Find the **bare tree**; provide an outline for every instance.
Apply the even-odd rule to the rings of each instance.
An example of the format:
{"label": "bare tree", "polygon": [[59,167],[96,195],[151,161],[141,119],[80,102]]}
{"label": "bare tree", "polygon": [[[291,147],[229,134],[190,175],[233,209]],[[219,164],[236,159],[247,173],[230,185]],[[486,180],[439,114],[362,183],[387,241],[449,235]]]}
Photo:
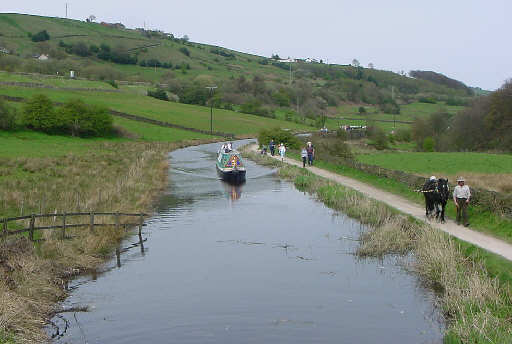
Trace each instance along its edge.
{"label": "bare tree", "polygon": [[357,59],[353,59],[352,62],[352,66],[357,67],[361,66],[360,65],[360,63]]}
{"label": "bare tree", "polygon": [[368,65],[368,68],[373,69],[374,69],[374,64],[370,62]]}
{"label": "bare tree", "polygon": [[96,19],[95,15],[90,15],[87,19],[88,22],[95,22],[96,20]]}

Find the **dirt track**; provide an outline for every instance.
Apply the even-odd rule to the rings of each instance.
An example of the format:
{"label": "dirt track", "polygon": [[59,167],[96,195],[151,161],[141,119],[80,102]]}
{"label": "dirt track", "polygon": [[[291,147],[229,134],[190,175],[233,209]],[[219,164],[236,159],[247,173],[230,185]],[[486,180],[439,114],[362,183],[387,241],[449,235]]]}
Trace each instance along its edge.
{"label": "dirt track", "polygon": [[[338,183],[356,190],[371,198],[385,203],[393,207],[406,214],[408,214],[420,220],[426,222],[425,208],[404,198],[376,188],[351,178],[339,175],[313,166],[306,169],[315,174],[334,181]],[[512,245],[490,236],[458,225],[453,220],[448,220],[443,224],[433,221],[427,222],[433,227],[439,229],[457,238],[475,245],[502,256],[511,261],[512,261]],[[285,158],[286,163],[300,167],[302,167],[302,163],[292,159]],[[258,146],[254,145],[252,149],[256,150]],[[276,160],[281,157],[275,156]]]}

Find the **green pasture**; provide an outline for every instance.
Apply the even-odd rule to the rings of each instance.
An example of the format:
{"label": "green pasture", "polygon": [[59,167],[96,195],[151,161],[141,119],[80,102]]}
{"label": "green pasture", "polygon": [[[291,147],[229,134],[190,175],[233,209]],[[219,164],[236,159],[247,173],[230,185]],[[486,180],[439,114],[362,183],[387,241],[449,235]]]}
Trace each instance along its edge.
{"label": "green pasture", "polygon": [[[27,98],[37,94],[45,94],[54,101],[63,102],[80,97],[85,103],[101,105],[114,110],[193,128],[205,130],[210,130],[210,108],[201,106],[162,101],[147,96],[123,93],[112,93],[88,91],[64,91],[52,89],[38,89],[22,87],[9,87],[0,87],[0,94]],[[226,110],[222,109],[214,109],[213,120],[213,130],[242,135],[255,135],[261,129],[266,128],[279,127],[297,130],[311,130],[311,127],[299,124]]]}
{"label": "green pasture", "polygon": [[72,153],[79,154],[88,152],[94,148],[95,144],[107,141],[117,140],[120,141],[126,139],[116,138],[80,138],[67,136],[49,135],[43,133],[30,131],[8,132],[0,131],[0,157],[16,158],[17,157],[39,157],[60,156]]}
{"label": "green pasture", "polygon": [[454,114],[464,109],[464,106],[451,106],[444,104],[446,103],[438,102],[437,104],[423,103],[419,102],[415,102],[410,104],[400,106],[400,115],[397,115],[397,120],[399,118],[403,120],[413,120],[418,117],[426,117],[433,113],[442,111],[450,114]]}
{"label": "green pasture", "polygon": [[114,125],[120,127],[137,136],[138,139],[148,141],[159,141],[172,142],[184,140],[201,139],[208,138],[212,136],[199,133],[179,129],[163,127],[147,123],[127,119],[119,117],[114,117]]}
{"label": "green pasture", "polygon": [[[63,77],[54,77],[34,74],[30,75],[17,74],[0,71],[0,82],[18,82],[40,84],[54,87],[63,88],[73,88],[96,89],[114,90],[116,89],[107,83],[102,81],[98,81],[75,79],[71,79]],[[2,86],[0,84],[0,89]]]}
{"label": "green pasture", "polygon": [[512,173],[512,155],[508,154],[497,154],[466,152],[433,152],[429,153],[425,152],[384,152],[380,153],[365,154],[357,156],[357,160],[364,163],[381,166],[386,168],[419,174],[427,174],[435,172],[443,172],[451,175],[462,174],[465,172],[469,172],[489,174],[502,173]]}
{"label": "green pasture", "polygon": [[[388,132],[396,128],[410,128],[410,124],[403,123],[383,122],[378,122],[379,120],[394,121],[406,121],[411,122],[418,118],[424,118],[436,112],[443,111],[450,114],[454,114],[465,108],[461,106],[449,106],[444,103],[433,104],[416,102],[409,104],[400,106],[400,114],[395,115],[382,113],[376,106],[368,105],[364,105],[344,104],[337,107],[337,118],[328,118],[326,124],[329,129],[335,129],[342,125],[375,125],[382,128]],[[366,113],[360,115],[359,110],[360,105],[366,109]],[[345,119],[350,117],[351,120]]]}
{"label": "green pasture", "polygon": [[[30,131],[26,131],[10,132],[0,131],[0,157],[7,157],[11,158],[20,157],[40,157],[59,156],[66,155],[70,153],[78,154],[87,153],[94,149],[95,145],[102,142],[125,141],[129,139],[116,137],[106,138],[81,138],[68,136],[50,135],[38,132]],[[207,135],[178,129],[162,127],[146,123],[120,118],[114,118],[114,124],[137,136],[137,139],[149,141],[159,141],[172,142],[184,140],[202,139],[210,137]]]}
{"label": "green pasture", "polygon": [[350,116],[351,120],[343,119],[327,118],[326,123],[326,127],[330,130],[336,130],[341,125],[366,126],[370,126],[374,125],[383,129],[387,132],[391,132],[393,129],[397,129],[402,128],[406,129],[411,128],[409,124],[398,123],[397,122],[395,126],[393,122],[382,122],[374,121],[370,118],[357,115],[353,115],[355,116]]}

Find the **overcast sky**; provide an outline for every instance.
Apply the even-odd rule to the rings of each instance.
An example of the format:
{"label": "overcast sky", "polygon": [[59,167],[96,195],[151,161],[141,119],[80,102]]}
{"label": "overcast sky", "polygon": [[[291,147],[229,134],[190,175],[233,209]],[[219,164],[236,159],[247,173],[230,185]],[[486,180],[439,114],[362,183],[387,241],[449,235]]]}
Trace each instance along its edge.
{"label": "overcast sky", "polygon": [[[304,58],[309,57],[321,59],[330,63],[348,64],[356,57],[364,67],[371,62],[376,68],[394,71],[418,69],[436,71],[462,81],[468,85],[493,90],[501,86],[504,80],[512,77],[512,61],[511,26],[505,23],[512,13],[512,0],[434,0],[426,1],[404,0],[343,0],[279,1],[209,0],[163,1],[149,0],[132,2],[116,0],[69,0],[68,17],[82,20],[94,13],[98,21],[121,22],[128,27],[143,27],[162,30],[180,37],[186,34],[192,41],[217,45],[236,50],[266,56],[277,53],[282,57]],[[0,12],[12,12],[64,17],[66,1],[42,0],[1,1]]]}

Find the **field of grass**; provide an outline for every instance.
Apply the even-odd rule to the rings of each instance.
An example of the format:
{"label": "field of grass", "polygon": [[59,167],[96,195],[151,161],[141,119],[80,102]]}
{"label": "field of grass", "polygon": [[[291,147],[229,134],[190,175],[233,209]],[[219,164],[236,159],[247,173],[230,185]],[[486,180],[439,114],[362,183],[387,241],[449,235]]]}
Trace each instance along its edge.
{"label": "field of grass", "polygon": [[87,80],[75,79],[71,79],[63,77],[54,77],[42,75],[35,74],[31,75],[27,75],[11,73],[0,71],[0,81],[5,82],[12,82],[35,83],[54,87],[63,88],[73,88],[96,89],[114,90],[116,89],[106,82],[100,81]]}
{"label": "field of grass", "polygon": [[461,174],[468,172],[484,173],[488,174],[497,173],[512,173],[512,155],[506,154],[496,154],[465,152],[448,152],[450,153],[436,152],[429,153],[421,152],[387,152],[359,155],[356,159],[364,163],[376,165],[391,169],[424,175],[440,171],[450,175]]}
{"label": "field of grass", "polygon": [[114,125],[118,126],[137,136],[138,139],[146,141],[151,141],[174,142],[184,140],[202,139],[211,138],[212,136],[208,135],[184,130],[172,128],[163,127],[147,123],[130,120],[118,117],[114,117]]}
{"label": "field of grass", "polygon": [[[448,113],[453,114],[465,108],[461,106],[449,106],[443,103],[434,104],[415,102],[410,104],[400,106],[400,114],[395,115],[382,113],[376,106],[364,105],[359,105],[345,104],[337,107],[337,118],[328,118],[326,125],[329,129],[335,129],[342,125],[367,125],[374,124],[389,132],[395,128],[409,128],[410,124],[387,122],[372,122],[372,120],[403,121],[413,121],[417,118],[426,117],[433,113],[440,111],[444,111]],[[359,114],[359,106],[363,106],[366,110],[366,114]],[[351,118],[351,120],[345,119],[346,118]]]}
{"label": "field of grass", "polygon": [[[23,87],[14,87],[8,86],[1,89],[0,94],[28,98],[36,94],[45,94],[51,99],[58,102],[63,102],[80,97],[85,103],[101,105],[114,110],[193,128],[205,130],[210,130],[210,108],[201,106],[162,101],[147,96],[122,93],[111,93],[88,91],[64,91],[52,89],[38,89]],[[304,125],[252,115],[221,109],[214,109],[213,118],[213,130],[242,135],[255,135],[260,129],[278,127],[300,130],[310,130],[311,128]]]}
{"label": "field of grass", "polygon": [[83,154],[92,151],[97,144],[107,142],[119,142],[126,141],[126,139],[114,138],[97,138],[87,139],[65,136],[49,135],[42,133],[30,131],[10,132],[0,131],[0,157],[6,158],[27,157],[53,157],[66,155],[70,153],[79,154]]}

